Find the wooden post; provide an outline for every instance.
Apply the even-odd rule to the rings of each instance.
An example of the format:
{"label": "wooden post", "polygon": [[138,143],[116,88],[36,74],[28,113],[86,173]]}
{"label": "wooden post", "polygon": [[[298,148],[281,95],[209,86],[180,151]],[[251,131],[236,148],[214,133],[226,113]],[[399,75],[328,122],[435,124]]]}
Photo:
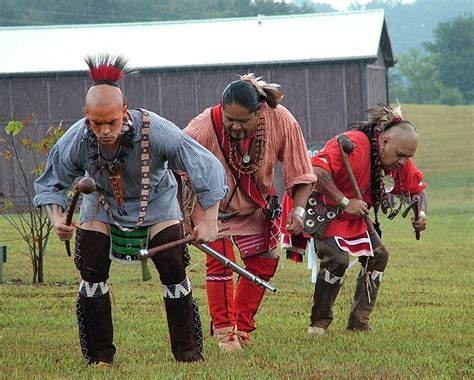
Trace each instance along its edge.
{"label": "wooden post", "polygon": [[3,283],[3,263],[6,263],[7,261],[7,246],[0,246],[0,284]]}

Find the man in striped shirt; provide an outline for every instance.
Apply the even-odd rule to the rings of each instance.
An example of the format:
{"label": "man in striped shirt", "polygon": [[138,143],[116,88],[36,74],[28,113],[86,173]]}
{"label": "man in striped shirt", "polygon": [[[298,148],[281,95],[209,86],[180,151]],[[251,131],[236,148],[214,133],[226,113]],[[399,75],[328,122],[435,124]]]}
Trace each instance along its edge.
{"label": "man in striped shirt", "polygon": [[[294,200],[294,207],[286,221],[287,230],[296,234],[302,231],[302,224],[307,197],[315,180],[302,132],[296,120],[286,108],[279,104],[283,96],[276,85],[267,83],[249,74],[229,84],[223,92],[221,103],[206,110],[191,121],[184,132],[196,140],[212,152],[224,166],[228,178],[229,193],[220,205],[220,211],[229,229],[222,233],[228,236],[211,244],[214,249],[235,261],[233,242],[237,248],[247,270],[267,281],[275,274],[278,261],[276,250],[279,239],[279,218],[281,210],[273,184],[274,170],[278,161],[282,163],[286,190]],[[256,329],[254,318],[263,297],[264,290],[241,276],[234,295],[232,272],[214,259],[207,256],[207,270],[206,283],[213,333],[218,339],[218,346],[225,351],[241,350],[242,346],[250,342],[250,333]],[[195,225],[202,220],[202,210],[198,206],[190,216]]]}

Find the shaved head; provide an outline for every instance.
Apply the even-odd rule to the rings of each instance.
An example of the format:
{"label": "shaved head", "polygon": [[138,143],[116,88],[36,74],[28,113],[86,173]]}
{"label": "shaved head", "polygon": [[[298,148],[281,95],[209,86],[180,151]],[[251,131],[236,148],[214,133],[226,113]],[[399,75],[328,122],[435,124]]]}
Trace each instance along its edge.
{"label": "shaved head", "polygon": [[124,98],[122,93],[119,87],[112,86],[105,84],[99,84],[91,87],[88,92],[86,98],[86,109],[89,107],[100,107],[117,106],[124,107]]}
{"label": "shaved head", "polygon": [[87,94],[86,99],[85,112],[88,125],[92,130],[102,145],[117,146],[121,140],[122,130],[124,122],[128,117],[127,110],[121,90],[117,87],[105,84],[100,84],[90,88]]}
{"label": "shaved head", "polygon": [[380,137],[379,152],[382,165],[385,169],[394,170],[404,165],[409,158],[413,157],[418,145],[418,135],[413,125],[406,122],[401,122],[391,127],[382,133]]}
{"label": "shaved head", "polygon": [[411,124],[406,122],[402,122],[393,126],[384,132],[383,134],[386,135],[393,137],[405,139],[415,141],[413,142],[418,142],[418,132],[417,134],[415,127]]}

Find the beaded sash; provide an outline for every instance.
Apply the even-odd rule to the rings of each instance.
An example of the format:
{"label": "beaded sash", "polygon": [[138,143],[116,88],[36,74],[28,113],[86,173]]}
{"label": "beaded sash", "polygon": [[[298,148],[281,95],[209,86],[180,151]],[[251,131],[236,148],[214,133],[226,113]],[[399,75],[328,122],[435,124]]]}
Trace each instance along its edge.
{"label": "beaded sash", "polygon": [[111,218],[115,226],[122,231],[133,231],[140,227],[143,224],[149,200],[150,180],[149,172],[150,170],[149,137],[150,117],[148,111],[140,108],[140,110],[143,116],[143,121],[141,143],[141,186],[140,205],[138,219],[134,228],[127,228],[120,225],[113,216],[107,200],[103,192],[99,192],[99,202],[107,213]]}

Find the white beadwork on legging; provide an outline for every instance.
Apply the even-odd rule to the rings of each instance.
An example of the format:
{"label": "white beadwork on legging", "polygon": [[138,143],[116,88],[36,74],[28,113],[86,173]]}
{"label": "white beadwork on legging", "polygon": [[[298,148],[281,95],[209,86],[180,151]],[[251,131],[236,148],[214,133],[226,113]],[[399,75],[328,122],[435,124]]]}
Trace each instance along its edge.
{"label": "white beadwork on legging", "polygon": [[85,297],[91,298],[95,297],[99,297],[105,294],[109,291],[109,287],[107,281],[100,282],[96,283],[92,283],[82,280],[81,281],[79,288],[79,292]]}
{"label": "white beadwork on legging", "polygon": [[191,291],[191,284],[188,278],[186,277],[181,283],[177,284],[175,284],[163,285],[164,293],[164,297],[173,299],[182,298],[188,295]]}

